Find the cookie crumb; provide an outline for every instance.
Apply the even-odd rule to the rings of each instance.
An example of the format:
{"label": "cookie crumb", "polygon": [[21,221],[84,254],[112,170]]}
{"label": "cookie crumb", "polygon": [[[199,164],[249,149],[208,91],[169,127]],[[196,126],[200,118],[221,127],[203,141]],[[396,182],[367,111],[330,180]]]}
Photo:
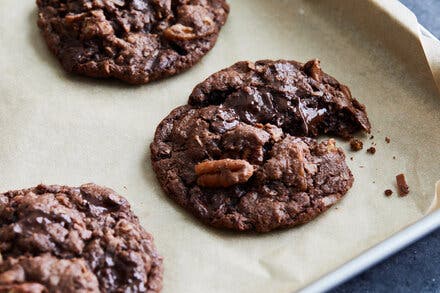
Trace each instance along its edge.
{"label": "cookie crumb", "polygon": [[393,193],[394,192],[390,189],[388,189],[384,191],[384,194],[388,197],[392,195]]}
{"label": "cookie crumb", "polygon": [[353,161],[353,157],[350,157],[350,160]]}
{"label": "cookie crumb", "polygon": [[367,149],[367,153],[374,154],[376,153],[376,148],[372,146],[373,147],[371,147]]}
{"label": "cookie crumb", "polygon": [[390,141],[391,141],[389,137],[385,137],[385,139],[386,143],[390,143]]}
{"label": "cookie crumb", "polygon": [[396,181],[398,189],[399,195],[400,196],[402,197],[407,195],[409,192],[409,187],[407,184],[404,174],[398,174],[396,177]]}
{"label": "cookie crumb", "polygon": [[396,156],[393,156],[394,161],[396,158]]}
{"label": "cookie crumb", "polygon": [[362,149],[363,147],[363,142],[357,139],[351,139],[350,142],[350,147],[352,151],[358,151]]}
{"label": "cookie crumb", "polygon": [[374,135],[371,135],[370,137],[370,141],[372,139],[374,139]]}

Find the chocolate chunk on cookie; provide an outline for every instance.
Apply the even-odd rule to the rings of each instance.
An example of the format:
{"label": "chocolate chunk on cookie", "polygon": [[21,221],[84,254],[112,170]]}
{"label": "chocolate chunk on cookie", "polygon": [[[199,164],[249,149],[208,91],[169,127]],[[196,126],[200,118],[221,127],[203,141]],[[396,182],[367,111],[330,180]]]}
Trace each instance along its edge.
{"label": "chocolate chunk on cookie", "polygon": [[230,67],[217,72],[195,87],[189,99],[189,104],[195,107],[204,107],[208,105],[224,105],[235,110],[243,122],[250,123],[269,123],[281,128],[286,132],[292,135],[303,136],[314,136],[327,133],[337,135],[344,138],[349,138],[354,132],[361,131],[370,132],[370,126],[365,107],[352,96],[349,88],[322,71],[318,60],[314,59],[304,64],[294,61],[279,60],[275,61],[266,60],[255,62],[239,62]]}
{"label": "chocolate chunk on cookie", "polygon": [[92,184],[86,184],[76,188],[53,185],[52,186],[40,185],[34,188],[7,192],[0,195],[0,293],[3,289],[16,292],[159,292],[162,285],[162,259],[156,251],[152,236],[141,227],[137,217],[133,213],[126,199],[117,194],[113,190]]}
{"label": "chocolate chunk on cookie", "polygon": [[57,57],[66,71],[73,72],[88,76],[106,78],[110,77],[120,79],[133,84],[141,84],[178,73],[194,65],[214,46],[220,31],[227,18],[229,7],[224,0],[212,0],[208,1],[196,0],[74,0],[70,1],[60,0],[37,0],[38,12],[38,25],[42,31],[48,47]]}
{"label": "chocolate chunk on cookie", "polygon": [[152,165],[162,187],[171,198],[204,222],[215,227],[244,231],[266,232],[274,229],[290,227],[308,222],[326,210],[344,196],[353,183],[353,177],[345,162],[345,155],[332,139],[319,143],[313,139],[293,136],[273,124],[250,123],[232,108],[212,105],[201,108],[182,106],[172,111],[158,126],[151,148]]}

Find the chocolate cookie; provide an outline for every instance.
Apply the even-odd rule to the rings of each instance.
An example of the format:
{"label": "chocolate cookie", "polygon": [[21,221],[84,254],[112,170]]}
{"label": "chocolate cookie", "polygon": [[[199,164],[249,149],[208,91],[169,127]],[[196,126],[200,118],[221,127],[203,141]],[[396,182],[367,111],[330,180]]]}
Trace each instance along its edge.
{"label": "chocolate cookie", "polygon": [[93,77],[112,77],[134,84],[141,84],[178,73],[190,67],[197,62],[214,46],[220,30],[227,18],[229,8],[225,0],[88,0],[37,0],[38,10],[38,25],[41,29],[49,48],[58,58],[66,71]]}
{"label": "chocolate cookie", "polygon": [[352,96],[348,87],[340,83],[332,77],[322,72],[319,61],[315,59],[304,64],[294,61],[279,60],[275,61],[265,60],[254,63],[250,62],[239,62],[232,66],[214,74],[198,85],[193,91],[189,99],[189,104],[195,107],[201,107],[220,104],[235,110],[243,122],[250,123],[268,123],[282,128],[291,135],[308,136],[315,136],[326,133],[348,138],[355,132],[361,130],[369,132],[371,127],[366,113],[365,106],[361,104]]}
{"label": "chocolate cookie", "polygon": [[345,162],[345,156],[342,150],[336,147],[333,139],[318,143],[315,139],[292,136],[283,129],[268,123],[263,124],[245,119],[235,109],[222,105],[197,108],[185,106],[175,109],[158,126],[151,148],[152,164],[162,187],[171,198],[204,222],[212,226],[243,231],[265,232],[278,228],[290,227],[307,222],[319,215],[344,196],[353,183],[353,177]]}
{"label": "chocolate cookie", "polygon": [[34,188],[7,192],[0,195],[0,292],[49,292],[159,292],[162,285],[162,258],[158,255],[154,246],[152,236],[141,227],[137,217],[132,213],[128,201],[110,189],[91,184],[85,184],[78,188],[54,185],[50,186],[40,185]]}

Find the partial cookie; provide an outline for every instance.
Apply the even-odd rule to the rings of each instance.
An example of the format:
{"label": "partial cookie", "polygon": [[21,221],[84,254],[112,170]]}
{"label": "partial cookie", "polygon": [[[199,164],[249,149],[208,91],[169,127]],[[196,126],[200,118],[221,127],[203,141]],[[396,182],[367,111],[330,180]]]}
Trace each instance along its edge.
{"label": "partial cookie", "polygon": [[370,126],[365,107],[352,97],[349,88],[323,72],[320,67],[319,61],[315,59],[304,64],[294,61],[279,60],[275,61],[266,60],[255,62],[239,62],[214,74],[198,85],[193,91],[189,99],[189,104],[195,107],[201,107],[220,104],[233,109],[239,114],[241,120],[247,123],[268,123],[280,127],[291,135],[304,136],[314,136],[327,133],[347,138],[357,131],[363,131],[370,132]]}
{"label": "partial cookie", "polygon": [[11,290],[21,292],[159,292],[162,286],[162,259],[158,254],[153,243],[153,237],[140,226],[138,219],[133,213],[127,201],[110,189],[91,184],[85,184],[78,188],[54,185],[50,186],[40,185],[34,188],[7,192],[0,195],[0,292]]}
{"label": "partial cookie", "polygon": [[353,183],[353,177],[345,162],[345,156],[342,150],[336,147],[333,139],[318,143],[315,139],[294,137],[272,124],[247,123],[233,109],[222,106],[207,106],[198,110],[186,105],[173,110],[158,126],[151,148],[151,155],[153,167],[161,186],[170,197],[205,223],[217,227],[245,231],[267,232],[274,229],[289,227],[308,222],[326,210],[344,196]]}
{"label": "partial cookie", "polygon": [[42,31],[48,47],[58,58],[66,71],[93,77],[116,78],[134,84],[141,84],[175,74],[189,68],[201,59],[215,44],[220,30],[227,18],[229,7],[224,0],[172,0],[75,0],[71,1],[51,0],[37,0],[38,13],[38,25]]}

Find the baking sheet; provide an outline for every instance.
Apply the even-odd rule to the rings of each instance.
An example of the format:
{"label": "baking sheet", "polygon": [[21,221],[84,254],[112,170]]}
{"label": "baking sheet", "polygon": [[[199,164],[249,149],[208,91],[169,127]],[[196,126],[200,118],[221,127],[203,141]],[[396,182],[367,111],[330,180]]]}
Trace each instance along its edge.
{"label": "baking sheet", "polygon": [[346,263],[337,269],[322,277],[318,280],[302,288],[296,292],[305,293],[326,292],[331,289],[355,276],[360,273],[369,268],[402,249],[410,245],[421,238],[438,229],[440,222],[440,210],[437,210],[436,212],[429,214],[410,226],[390,237],[364,252],[360,255]]}
{"label": "baking sheet", "polygon": [[[243,0],[230,0],[231,14],[215,48],[196,66],[184,74],[156,83],[135,87],[112,81],[100,81],[65,74],[53,56],[48,52],[36,26],[36,9],[33,1],[3,0],[0,10],[0,119],[0,190],[30,187],[39,183],[77,185],[88,181],[111,187],[128,198],[147,230],[153,233],[159,250],[165,258],[164,292],[291,292],[316,279],[410,224],[422,218],[433,200],[434,184],[440,177],[439,153],[440,137],[435,131],[440,124],[440,98],[420,41],[416,18],[395,1]],[[239,60],[277,59],[282,58],[304,61],[317,57],[321,59],[324,70],[350,86],[354,95],[367,106],[378,151],[373,157],[363,152],[352,154],[346,142],[338,141],[354,159],[347,161],[355,176],[355,184],[342,202],[314,221],[298,228],[261,235],[240,235],[214,230],[202,225],[165,197],[157,183],[150,167],[149,147],[156,125],[175,107],[185,103],[192,87],[210,74]],[[395,175],[399,173],[406,173],[411,190],[409,197],[384,197],[383,190],[394,187]],[[431,60],[437,60],[439,50],[432,50],[425,55]],[[391,138],[391,144],[384,143],[385,135]],[[368,147],[371,142],[365,136],[365,142]]]}

